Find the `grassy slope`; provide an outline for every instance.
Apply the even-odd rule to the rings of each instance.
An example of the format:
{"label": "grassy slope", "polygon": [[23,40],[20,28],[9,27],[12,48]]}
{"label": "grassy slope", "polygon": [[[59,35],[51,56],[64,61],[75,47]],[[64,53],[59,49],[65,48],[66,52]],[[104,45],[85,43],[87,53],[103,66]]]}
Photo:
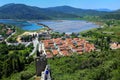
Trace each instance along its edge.
{"label": "grassy slope", "polygon": [[[119,29],[120,31],[120,20],[119,22],[118,20],[114,22],[114,26],[113,24],[110,28],[110,25],[109,28],[106,24],[102,23],[104,26],[104,28],[98,29],[93,29],[79,33],[81,34],[85,34],[88,36],[83,38],[86,38],[88,40],[95,40],[97,37],[94,35],[92,34],[99,34],[97,35],[107,36],[111,37],[112,41],[114,42],[118,41],[119,42],[120,33]],[[114,33],[113,34],[109,34],[109,31],[110,32]],[[88,33],[91,32],[91,34]],[[105,31],[106,33],[104,33]],[[108,33],[107,33],[107,32],[108,32]]]}

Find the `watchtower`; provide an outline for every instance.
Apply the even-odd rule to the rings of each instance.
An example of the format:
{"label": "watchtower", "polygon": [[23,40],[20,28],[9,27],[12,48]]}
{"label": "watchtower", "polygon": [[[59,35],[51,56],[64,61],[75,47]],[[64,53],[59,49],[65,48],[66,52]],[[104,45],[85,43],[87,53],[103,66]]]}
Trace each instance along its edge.
{"label": "watchtower", "polygon": [[44,71],[47,64],[47,62],[46,55],[44,55],[42,50],[39,52],[37,49],[37,57],[35,58],[36,66],[36,74],[37,76],[41,76],[41,72]]}

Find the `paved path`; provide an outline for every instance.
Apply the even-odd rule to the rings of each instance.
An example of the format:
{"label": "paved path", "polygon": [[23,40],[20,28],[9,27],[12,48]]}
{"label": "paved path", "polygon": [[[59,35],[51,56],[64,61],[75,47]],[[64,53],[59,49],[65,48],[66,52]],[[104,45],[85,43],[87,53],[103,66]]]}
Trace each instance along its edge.
{"label": "paved path", "polygon": [[34,39],[33,42],[34,49],[33,50],[30,54],[29,56],[33,55],[36,51],[37,49],[37,45],[39,44],[38,37]]}
{"label": "paved path", "polygon": [[[31,45],[29,44],[33,42],[34,49],[33,50],[30,54],[29,56],[33,55],[36,51],[37,49],[37,45],[40,44],[38,40],[38,37],[36,38],[31,42],[25,43],[25,47],[28,47],[26,46]],[[15,32],[8,36],[5,40],[6,44],[9,45],[18,45],[20,43],[9,43],[7,40],[17,32],[15,30]],[[23,43],[24,45],[24,42]],[[39,47],[39,49],[40,49],[40,48]]]}
{"label": "paved path", "polygon": [[[21,44],[17,42],[15,43],[11,43],[7,41],[7,40],[15,34],[16,34],[16,30],[15,32],[8,36],[5,40],[6,44],[9,45],[18,45]],[[20,43],[25,45],[25,47],[26,47],[30,45],[30,43],[33,43],[31,42],[24,42]]]}
{"label": "paved path", "polygon": [[24,46],[27,47],[33,42],[29,42]]}
{"label": "paved path", "polygon": [[8,36],[5,40],[6,44],[9,45],[12,43],[7,42],[8,39],[16,33],[16,30],[15,32]]}
{"label": "paved path", "polygon": [[46,55],[45,48],[44,49],[44,45],[40,40],[39,45],[39,51],[43,50],[42,51],[44,52],[42,53]]}

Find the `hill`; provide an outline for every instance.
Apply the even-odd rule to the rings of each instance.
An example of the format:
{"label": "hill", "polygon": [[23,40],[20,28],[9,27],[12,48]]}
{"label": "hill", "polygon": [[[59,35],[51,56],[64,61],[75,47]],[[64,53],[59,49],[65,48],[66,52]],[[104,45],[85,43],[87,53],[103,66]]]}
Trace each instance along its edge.
{"label": "hill", "polygon": [[[55,57],[52,59],[48,59],[48,61],[50,65],[51,71],[51,75],[53,80],[120,80],[120,54],[120,49],[110,49],[110,44],[108,43],[114,42],[118,42],[119,45],[120,40],[119,36],[120,25],[120,21],[118,20],[112,20],[108,22],[112,23],[111,26],[109,25],[107,20],[104,20],[103,23],[108,24],[105,27],[101,28],[99,28],[91,30],[81,33],[81,37],[88,39],[89,42],[93,42],[95,44],[96,48],[97,49],[101,49],[98,51],[88,53],[84,53],[80,55],[79,55],[76,53],[74,53],[74,55],[67,57]],[[109,32],[113,32],[112,34]]]}
{"label": "hill", "polygon": [[[45,8],[41,8],[33,6],[30,6],[22,4],[18,4],[10,3],[12,4],[7,4],[3,6],[0,7],[0,19],[44,19],[42,20],[49,19],[64,19],[79,18],[85,16],[102,16],[102,18],[109,19],[119,19],[120,11],[120,10],[116,11],[109,12],[111,11],[107,9],[99,9],[95,10],[89,9],[84,9],[76,8],[68,6],[61,6],[53,7]],[[117,18],[116,16],[117,14]]]}
{"label": "hill", "polygon": [[55,80],[119,80],[120,78],[119,73],[120,75],[120,67],[119,63],[120,61],[119,56],[120,58],[119,54],[120,50],[115,50],[117,51],[111,51],[97,52],[99,53],[95,52],[82,55],[78,56],[80,55],[75,55],[70,57],[66,57],[50,59],[48,61],[51,67],[52,79]]}
{"label": "hill", "polygon": [[97,16],[102,15],[109,12],[101,11],[100,11],[89,9],[84,9],[76,8],[68,6],[58,6],[56,7],[51,7],[46,9],[50,10],[60,12],[72,14],[80,16]]}
{"label": "hill", "polygon": [[22,4],[18,4],[10,3],[12,4],[7,4],[1,7],[0,8],[0,18],[5,19],[46,19],[61,18],[71,18],[80,17],[75,15],[69,14],[67,14],[59,12],[53,11],[46,9],[36,7],[32,6],[30,6]]}
{"label": "hill", "polygon": [[102,18],[107,19],[113,19],[120,20],[120,10],[115,10],[117,11],[114,11],[102,16]]}
{"label": "hill", "polygon": [[120,13],[120,9],[119,9],[114,12],[119,13]]}
{"label": "hill", "polygon": [[94,9],[97,11],[103,11],[107,12],[111,12],[114,11],[109,9],[103,8],[99,8],[101,9]]}

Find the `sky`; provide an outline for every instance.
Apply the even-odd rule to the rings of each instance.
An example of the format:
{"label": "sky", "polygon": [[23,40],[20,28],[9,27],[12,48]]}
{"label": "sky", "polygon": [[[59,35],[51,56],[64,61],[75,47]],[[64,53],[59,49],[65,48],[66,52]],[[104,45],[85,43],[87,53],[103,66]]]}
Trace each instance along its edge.
{"label": "sky", "polygon": [[18,3],[22,4],[20,3],[28,5],[35,6],[43,8],[50,7],[61,6],[66,5],[78,8],[87,9],[96,9],[105,8],[113,10],[120,9],[120,0],[0,0],[0,6],[10,3]]}

